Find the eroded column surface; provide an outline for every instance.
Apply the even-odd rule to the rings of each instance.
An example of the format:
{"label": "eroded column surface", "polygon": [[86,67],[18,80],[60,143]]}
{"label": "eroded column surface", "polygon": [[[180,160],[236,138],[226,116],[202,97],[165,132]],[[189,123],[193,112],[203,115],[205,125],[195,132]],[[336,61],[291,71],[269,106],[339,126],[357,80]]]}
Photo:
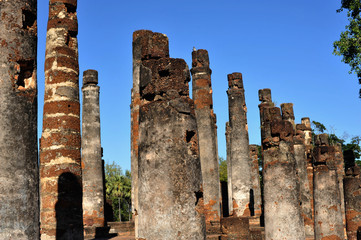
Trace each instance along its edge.
{"label": "eroded column surface", "polygon": [[[305,239],[304,225],[299,204],[298,182],[295,165],[293,142],[294,130],[292,124],[288,121],[282,120],[280,108],[272,107],[270,95],[270,91],[259,90],[259,97],[262,102],[259,106],[261,117],[261,127],[263,158],[263,175],[264,195],[265,239],[288,239],[292,240],[299,239]],[[263,94],[267,94],[265,97]]]}
{"label": "eroded column surface", "polygon": [[312,216],[312,211],[311,200],[312,196],[310,190],[309,182],[307,172],[307,163],[306,148],[304,144],[304,134],[305,126],[301,124],[295,124],[295,120],[293,107],[293,103],[285,103],[281,104],[282,116],[283,120],[289,121],[293,125],[295,132],[294,139],[294,154],[296,165],[296,170],[298,178],[299,188],[299,193],[300,203],[305,229],[305,234],[307,239],[314,239],[314,224]]}
{"label": "eroded column surface", "polygon": [[230,127],[229,122],[226,122],[226,127],[225,131],[226,141],[227,161],[227,180],[228,198],[228,207],[229,211],[227,215],[227,216],[231,215],[233,211],[232,192],[232,165],[231,160],[230,141],[230,134],[231,130]]}
{"label": "eroded column surface", "polygon": [[301,124],[297,131],[302,131],[303,133],[306,156],[307,174],[310,191],[310,203],[311,205],[312,223],[314,229],[314,211],[313,184],[313,174],[314,176],[312,149],[313,149],[312,140],[312,131],[310,119],[307,117],[305,117],[301,119]]}
{"label": "eroded column surface", "polygon": [[45,66],[45,86],[43,128],[40,146],[40,174],[41,188],[40,192],[41,200],[41,239],[83,239],[82,194],[81,163],[80,150],[81,146],[80,127],[79,84],[78,48],[77,37],[78,29],[76,7],[77,9],[77,0],[50,0],[47,32]]}
{"label": "eroded column surface", "polygon": [[[139,115],[138,188],[138,237],[146,240],[161,239],[205,239],[205,221],[203,212],[202,183],[198,146],[197,128],[193,102],[189,97],[189,86],[190,76],[188,67],[184,60],[165,57],[149,58],[144,53],[148,44],[140,45],[140,54],[144,57],[140,66],[140,98],[143,103],[140,107]],[[148,31],[137,31],[134,35],[137,41],[142,43],[161,34]],[[168,48],[163,54],[168,53]]]}
{"label": "eroded column surface", "polygon": [[348,167],[346,170],[346,175],[343,181],[344,185],[346,217],[347,237],[348,240],[356,240],[361,238],[361,189],[360,168],[355,162],[355,158],[353,154],[353,151],[349,150],[348,152],[345,152],[345,161]]}
{"label": "eroded column surface", "polygon": [[227,91],[229,107],[229,124],[231,129],[230,136],[230,147],[231,167],[232,171],[231,175],[232,179],[232,192],[233,216],[241,217],[242,216],[250,216],[250,211],[249,207],[250,201],[250,191],[252,186],[251,179],[251,167],[249,153],[249,140],[248,136],[247,113],[242,76],[242,73],[233,73],[228,75],[228,83],[229,87]]}
{"label": "eroded column surface", "polygon": [[83,216],[84,232],[85,238],[95,238],[96,230],[104,227],[105,221],[104,216],[103,169],[101,149],[100,122],[99,94],[98,77],[98,72],[94,70],[88,70],[83,73],[83,78],[82,97],[83,95],[82,108],[82,171],[83,193]]}
{"label": "eroded column surface", "polygon": [[315,146],[313,150],[314,162],[314,190],[315,224],[315,240],[326,239],[332,239],[339,240],[344,239],[344,232],[342,215],[341,210],[341,200],[340,191],[338,183],[337,170],[335,163],[335,149],[333,146],[329,146],[327,134],[316,135]]}
{"label": "eroded column surface", "polygon": [[131,103],[131,161],[132,183],[132,210],[133,220],[135,223],[135,236],[138,237],[138,185],[138,157],[139,135],[139,110],[141,105],[148,100],[139,98],[142,86],[140,84],[140,75],[143,68],[142,63],[143,60],[158,59],[164,57],[169,57],[169,45],[167,36],[160,33],[156,33],[146,30],[133,32],[133,83]]}
{"label": "eroded column surface", "polygon": [[251,216],[255,216],[260,217],[262,214],[262,202],[261,195],[260,178],[259,171],[258,154],[258,150],[259,146],[255,145],[250,145],[249,147],[251,163],[251,179],[252,185],[251,198],[251,202],[250,207],[251,205]]}
{"label": "eroded column surface", "polygon": [[343,222],[344,230],[344,235],[345,239],[347,239],[346,226],[345,205],[344,192],[343,180],[345,176],[344,159],[341,143],[337,143],[334,145],[335,151],[335,163],[337,171],[338,183],[340,191],[341,205],[341,210]]}
{"label": "eroded column surface", "polygon": [[207,232],[213,231],[211,228],[211,222],[220,222],[220,195],[219,172],[217,150],[216,128],[215,121],[215,115],[213,112],[212,89],[211,84],[211,70],[209,67],[209,58],[207,50],[200,49],[192,52],[192,67],[191,71],[192,75],[192,88],[195,112],[197,124],[198,141],[203,183],[203,195],[207,228]]}
{"label": "eroded column surface", "polygon": [[37,51],[37,0],[9,0],[0,2],[0,102],[0,125],[1,129],[0,136],[0,219],[0,239],[8,239],[31,240],[39,238],[38,170],[37,131],[37,79],[36,75]]}

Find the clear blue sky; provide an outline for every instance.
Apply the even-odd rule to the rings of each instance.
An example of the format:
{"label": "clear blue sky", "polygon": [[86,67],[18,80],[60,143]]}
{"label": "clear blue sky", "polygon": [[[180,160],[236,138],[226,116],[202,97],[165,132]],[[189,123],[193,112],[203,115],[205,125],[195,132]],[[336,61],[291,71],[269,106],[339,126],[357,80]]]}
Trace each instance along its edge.
{"label": "clear blue sky", "polygon": [[[226,158],[225,131],[225,124],[228,120],[227,74],[234,72],[242,72],[244,80],[248,118],[250,143],[260,144],[260,128],[258,106],[258,90],[262,88],[271,88],[274,101],[278,104],[289,102],[293,103],[297,123],[305,116],[322,123],[330,130],[341,136],[346,132],[351,136],[360,135],[361,101],[358,97],[359,86],[356,75],[348,75],[349,67],[341,62],[341,58],[332,55],[333,43],[347,24],[346,13],[336,14],[342,0],[310,0],[296,1],[278,0],[270,1],[262,0],[248,1],[230,0],[226,1],[212,0],[184,1],[146,0],[130,1],[108,0],[78,0],[80,82],[82,78],[82,72],[88,69],[95,69],[99,71],[102,143],[104,150],[104,159],[109,163],[115,161],[124,169],[130,169],[130,96],[132,85],[132,34],[135,30],[146,29],[166,34],[169,38],[171,58],[184,58],[190,67],[192,47],[208,50],[211,64],[214,107],[218,122],[218,133],[219,155]],[[41,134],[44,90],[44,65],[46,30],[48,14],[48,0],[38,0],[38,38],[39,138]]]}

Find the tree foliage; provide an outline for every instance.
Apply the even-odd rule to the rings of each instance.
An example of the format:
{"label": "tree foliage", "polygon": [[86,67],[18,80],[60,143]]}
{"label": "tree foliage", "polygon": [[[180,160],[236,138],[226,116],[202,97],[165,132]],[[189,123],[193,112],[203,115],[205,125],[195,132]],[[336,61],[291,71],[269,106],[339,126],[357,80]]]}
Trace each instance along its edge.
{"label": "tree foliage", "polygon": [[226,182],[228,181],[227,172],[227,162],[223,157],[219,157],[219,172],[220,182]]}
{"label": "tree foliage", "polygon": [[107,199],[111,200],[114,214],[114,218],[116,221],[129,220],[131,215],[131,210],[130,212],[131,204],[131,173],[127,170],[124,175],[120,166],[113,162],[112,164],[106,164],[105,167],[106,194]]}
{"label": "tree foliage", "polygon": [[[347,15],[349,23],[346,27],[346,31],[342,32],[339,40],[334,42],[334,54],[342,57],[342,61],[351,66],[349,73],[356,73],[360,84],[361,84],[361,18],[360,14],[361,10],[361,0],[342,0],[341,8],[336,11],[341,13],[343,10],[347,10]],[[361,97],[361,89],[360,91],[360,99]]]}

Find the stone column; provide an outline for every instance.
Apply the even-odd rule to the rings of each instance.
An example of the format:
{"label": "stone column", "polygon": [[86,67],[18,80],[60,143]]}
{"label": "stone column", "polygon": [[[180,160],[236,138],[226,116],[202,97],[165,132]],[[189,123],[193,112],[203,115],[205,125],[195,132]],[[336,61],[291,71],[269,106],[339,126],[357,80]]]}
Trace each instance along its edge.
{"label": "stone column", "polygon": [[293,103],[285,103],[281,104],[282,116],[283,120],[289,121],[293,126],[295,131],[294,142],[294,154],[296,165],[296,171],[298,176],[299,190],[300,203],[302,215],[305,227],[305,234],[307,239],[314,239],[314,224],[312,216],[312,211],[311,200],[312,196],[310,190],[307,172],[307,163],[306,148],[304,144],[304,135],[303,131],[305,128],[305,126],[300,124],[295,125],[295,120],[293,107]]}
{"label": "stone column", "polygon": [[360,188],[361,184],[360,173],[360,168],[355,162],[355,158],[352,151],[347,151],[349,152],[345,152],[345,162],[348,163],[348,167],[346,170],[346,176],[343,181],[344,185],[346,217],[347,237],[348,240],[356,240],[361,238],[361,192]]}
{"label": "stone column", "polygon": [[133,87],[131,92],[132,96],[131,101],[131,159],[132,185],[132,210],[133,220],[135,224],[135,237],[138,237],[138,191],[139,187],[138,180],[138,157],[139,135],[139,110],[145,99],[140,98],[141,87],[140,82],[140,75],[143,68],[142,63],[143,60],[157,59],[163,57],[169,57],[169,48],[168,39],[166,35],[145,30],[141,30],[133,33]]}
{"label": "stone column", "polygon": [[307,117],[301,119],[301,124],[297,130],[298,131],[302,131],[303,133],[306,156],[307,173],[308,181],[310,192],[310,196],[311,212],[312,216],[310,226],[312,225],[314,229],[314,207],[313,180],[313,176],[314,174],[312,150],[313,149],[312,140],[312,131],[310,119]]}
{"label": "stone column", "polygon": [[94,238],[97,230],[99,231],[105,224],[104,214],[103,171],[101,148],[100,121],[99,95],[98,76],[98,72],[94,70],[88,70],[83,73],[83,81],[82,94],[83,98],[82,105],[82,164],[83,196],[83,214],[84,232],[85,238]]}
{"label": "stone column", "polygon": [[225,133],[226,137],[226,144],[227,162],[227,178],[228,196],[228,207],[229,211],[228,216],[232,214],[233,210],[232,191],[232,165],[231,161],[230,140],[231,129],[230,128],[229,122],[226,122],[226,129]]}
{"label": "stone column", "polygon": [[249,144],[247,120],[246,112],[247,113],[245,101],[243,82],[241,73],[233,73],[228,75],[228,82],[229,88],[227,92],[229,105],[229,124],[231,129],[230,138],[230,153],[232,174],[231,172],[232,180],[232,192],[233,212],[233,216],[241,217],[242,216],[250,216],[250,211],[249,207],[250,199],[250,191],[252,186],[251,179],[251,172],[249,152]]}
{"label": "stone column", "polygon": [[255,145],[250,145],[249,147],[251,163],[251,178],[252,186],[251,199],[253,202],[251,201],[251,216],[255,216],[260,217],[262,214],[262,202],[261,195],[260,178],[259,171],[258,154],[258,150],[259,146]]}
{"label": "stone column", "polygon": [[270,91],[260,90],[259,97],[262,102],[259,106],[261,117],[261,127],[263,158],[263,174],[264,196],[265,232],[265,239],[282,240],[286,239],[299,240],[305,240],[304,225],[299,204],[298,182],[295,165],[293,142],[294,130],[292,124],[288,121],[282,120],[280,109],[276,107],[272,107]]}
{"label": "stone column", "polygon": [[45,66],[45,86],[43,128],[40,146],[40,174],[41,188],[40,192],[41,202],[41,239],[83,239],[82,196],[81,161],[80,150],[81,146],[80,125],[79,84],[78,48],[77,37],[78,29],[76,7],[77,9],[77,0],[50,0],[46,47]]}
{"label": "stone column", "polygon": [[207,232],[220,231],[220,229],[212,229],[215,227],[212,227],[213,222],[220,222],[220,198],[219,169],[218,164],[216,131],[215,118],[213,111],[212,91],[211,82],[211,70],[209,67],[209,62],[208,51],[201,49],[192,52],[192,67],[191,71],[192,75],[192,89],[197,126],[198,141],[203,183],[203,194]]}
{"label": "stone column", "polygon": [[346,226],[345,205],[344,192],[343,180],[345,176],[344,159],[341,143],[338,143],[334,145],[335,151],[335,163],[337,171],[338,183],[340,191],[341,205],[341,210],[343,222],[344,231],[344,235],[345,239],[347,239]]}
{"label": "stone column", "polygon": [[166,36],[148,31],[137,31],[135,41],[145,45],[139,46],[140,52],[144,57],[140,67],[140,76],[139,86],[141,86],[140,97],[144,103],[140,105],[139,118],[138,179],[138,237],[149,240],[170,239],[205,239],[205,221],[203,213],[202,182],[198,146],[197,128],[193,102],[189,97],[189,85],[190,77],[188,67],[184,60],[165,57],[147,59],[147,55],[143,55],[148,49],[142,48],[149,46],[154,48],[154,45],[148,45],[149,39],[153,39],[157,36]]}
{"label": "stone column", "polygon": [[340,192],[338,183],[337,170],[335,164],[335,149],[333,146],[329,146],[327,134],[321,134],[316,136],[315,147],[313,150],[314,162],[314,187],[315,221],[315,239],[319,240],[328,238],[338,240],[344,239],[344,235],[343,222],[341,210],[341,203]]}
{"label": "stone column", "polygon": [[0,239],[24,239],[31,240],[39,238],[39,223],[38,184],[37,115],[37,27],[36,19],[37,12],[37,0],[9,0],[0,2],[0,102],[0,166]]}

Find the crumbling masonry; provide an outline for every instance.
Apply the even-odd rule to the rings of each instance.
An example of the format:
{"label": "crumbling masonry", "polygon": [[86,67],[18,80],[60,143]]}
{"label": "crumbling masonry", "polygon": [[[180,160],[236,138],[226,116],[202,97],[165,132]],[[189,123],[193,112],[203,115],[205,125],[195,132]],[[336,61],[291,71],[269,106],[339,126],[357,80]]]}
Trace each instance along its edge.
{"label": "crumbling masonry", "polygon": [[168,44],[161,44],[168,41],[167,36],[154,32],[142,30],[135,32],[133,36],[133,50],[134,58],[141,59],[139,79],[140,99],[143,103],[139,110],[138,178],[138,237],[149,240],[156,239],[205,239],[205,224],[202,193],[202,187],[196,124],[193,102],[189,97],[189,86],[190,76],[187,64],[181,59],[168,58]]}
{"label": "crumbling masonry", "polygon": [[192,67],[191,71],[192,75],[192,87],[195,113],[197,124],[197,129],[199,144],[199,153],[201,165],[203,184],[203,194],[207,232],[219,232],[220,212],[220,190],[218,164],[217,142],[215,116],[213,109],[212,91],[211,82],[211,70],[209,67],[209,61],[208,52],[204,49],[192,51]]}
{"label": "crumbling masonry", "polygon": [[249,151],[249,144],[247,120],[247,108],[246,108],[242,74],[240,73],[233,73],[228,75],[228,92],[227,90],[229,105],[229,124],[230,132],[229,141],[230,147],[229,151],[230,155],[229,169],[231,169],[231,178],[233,211],[233,215],[238,217],[245,216],[250,216],[250,192],[252,187],[251,178],[251,167]]}
{"label": "crumbling masonry", "polygon": [[80,138],[80,123],[79,86],[78,46],[77,37],[78,29],[76,7],[77,9],[77,0],[50,0],[46,47],[45,66],[45,85],[43,129],[40,145],[40,163],[41,229],[41,239],[83,239],[82,192],[81,165],[80,151],[81,145]]}
{"label": "crumbling masonry", "polygon": [[1,102],[0,107],[0,183],[0,239],[12,239],[31,240],[39,238],[39,227],[38,180],[37,121],[37,79],[36,75],[37,51],[37,0],[9,0],[0,2],[0,98]]}
{"label": "crumbling masonry", "polygon": [[83,73],[83,81],[82,94],[83,98],[82,105],[82,168],[83,194],[83,221],[85,238],[94,238],[99,231],[103,228],[105,223],[104,214],[104,196],[103,167],[101,149],[100,124],[99,94],[98,77],[98,72],[94,70],[88,70]]}
{"label": "crumbling masonry", "polygon": [[301,211],[299,203],[298,181],[296,173],[295,164],[293,142],[294,130],[292,124],[288,121],[282,120],[280,109],[272,106],[271,93],[269,89],[264,89],[259,91],[259,99],[263,102],[259,105],[261,117],[261,127],[263,158],[263,173],[264,199],[265,235],[266,239],[270,239],[279,240],[277,239],[301,240],[305,239],[304,223],[301,215]]}
{"label": "crumbling masonry", "polygon": [[314,162],[314,195],[315,227],[315,239],[319,240],[328,238],[338,240],[344,239],[344,234],[343,221],[341,207],[341,200],[340,189],[338,184],[337,169],[335,163],[335,148],[329,145],[328,134],[321,134],[316,136],[315,147],[313,150]]}

